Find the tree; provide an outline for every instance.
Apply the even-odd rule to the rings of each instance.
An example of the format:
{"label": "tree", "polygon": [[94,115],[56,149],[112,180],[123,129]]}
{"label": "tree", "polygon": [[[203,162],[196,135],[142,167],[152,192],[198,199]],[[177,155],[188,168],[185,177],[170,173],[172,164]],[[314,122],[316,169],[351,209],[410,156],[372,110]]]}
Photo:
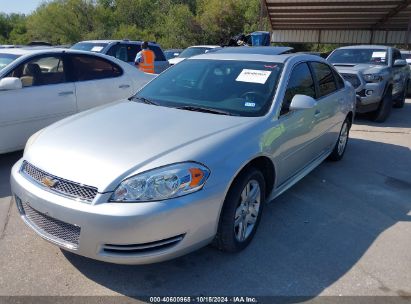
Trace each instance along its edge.
{"label": "tree", "polygon": [[163,47],[170,48],[184,48],[197,43],[200,35],[201,29],[195,18],[188,5],[184,4],[179,4],[171,6],[171,8],[158,25],[160,29],[160,37],[161,37],[159,41]]}

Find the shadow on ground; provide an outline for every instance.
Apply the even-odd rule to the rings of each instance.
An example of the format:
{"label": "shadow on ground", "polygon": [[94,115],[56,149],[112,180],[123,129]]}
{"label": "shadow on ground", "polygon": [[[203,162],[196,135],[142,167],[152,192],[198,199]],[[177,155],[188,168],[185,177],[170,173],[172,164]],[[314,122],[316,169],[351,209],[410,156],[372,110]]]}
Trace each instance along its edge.
{"label": "shadow on ground", "polygon": [[358,139],[351,139],[345,158],[339,163],[325,162],[295,186],[266,207],[259,230],[250,246],[244,251],[238,254],[225,254],[208,247],[174,260],[158,264],[138,266],[128,266],[103,263],[64,252],[67,259],[83,274],[90,279],[118,293],[136,298],[153,295],[227,295],[316,296],[339,279],[356,264],[382,232],[401,221],[410,221],[411,198],[411,157],[409,148]]}
{"label": "shadow on ground", "polygon": [[411,128],[411,120],[409,116],[404,114],[404,112],[411,113],[411,102],[406,102],[403,108],[393,108],[390,115],[384,123],[378,123],[371,120],[369,114],[357,114],[355,120],[355,125],[365,125],[378,127],[403,128]]}
{"label": "shadow on ground", "polygon": [[10,183],[9,182],[10,176],[10,172],[12,167],[22,156],[22,151],[17,152],[4,154],[0,154],[0,198],[6,197],[11,195]]}

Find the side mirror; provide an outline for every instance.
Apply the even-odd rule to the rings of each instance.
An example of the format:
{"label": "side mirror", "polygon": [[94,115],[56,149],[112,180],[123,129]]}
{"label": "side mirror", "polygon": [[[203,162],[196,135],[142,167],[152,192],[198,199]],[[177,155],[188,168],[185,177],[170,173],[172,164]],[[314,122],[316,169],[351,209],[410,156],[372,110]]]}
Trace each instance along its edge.
{"label": "side mirror", "polygon": [[290,110],[309,109],[315,107],[317,104],[316,100],[313,98],[309,96],[305,95],[300,95],[298,94],[293,97],[293,98],[290,105]]}
{"label": "side mirror", "polygon": [[396,61],[395,59],[394,66],[397,67],[402,67],[407,65],[407,64],[406,60],[402,59],[397,59]]}
{"label": "side mirror", "polygon": [[0,80],[0,91],[3,90],[15,90],[20,89],[23,87],[22,82],[19,78],[13,77],[6,77]]}

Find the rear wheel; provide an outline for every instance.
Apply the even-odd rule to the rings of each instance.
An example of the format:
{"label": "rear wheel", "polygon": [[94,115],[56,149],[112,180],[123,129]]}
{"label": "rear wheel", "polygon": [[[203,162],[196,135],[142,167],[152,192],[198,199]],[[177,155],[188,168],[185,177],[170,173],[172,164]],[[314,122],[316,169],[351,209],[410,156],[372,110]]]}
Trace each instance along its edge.
{"label": "rear wheel", "polygon": [[214,246],[223,251],[230,252],[238,252],[248,246],[254,236],[261,217],[263,206],[265,202],[265,182],[263,174],[257,169],[250,167],[240,174],[233,184],[229,191],[225,200],[216,237],[213,243]]}
{"label": "rear wheel", "polygon": [[393,104],[392,97],[392,90],[393,89],[389,88],[383,97],[379,105],[378,109],[374,112],[372,112],[371,117],[375,122],[384,122],[388,117],[390,115]]}
{"label": "rear wheel", "polygon": [[351,122],[347,116],[341,128],[339,136],[336,144],[332,152],[328,158],[330,160],[334,161],[338,161],[342,159],[344,155],[348,141],[349,137],[349,131],[351,126]]}

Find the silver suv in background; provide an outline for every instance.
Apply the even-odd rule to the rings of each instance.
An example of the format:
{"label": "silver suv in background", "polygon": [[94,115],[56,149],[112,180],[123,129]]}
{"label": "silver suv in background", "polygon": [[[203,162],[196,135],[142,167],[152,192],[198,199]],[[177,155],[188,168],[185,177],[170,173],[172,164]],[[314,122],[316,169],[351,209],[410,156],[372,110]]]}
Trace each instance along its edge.
{"label": "silver suv in background", "polygon": [[[71,47],[72,49],[95,52],[105,54],[116,58],[134,65],[134,61],[137,54],[141,49],[142,41],[118,40],[93,40],[89,41],[82,41],[75,44]],[[154,51],[155,57],[155,73],[158,74],[162,72],[170,66],[159,44],[153,42],[149,42],[148,46],[150,50]]]}
{"label": "silver suv in background", "polygon": [[390,114],[392,106],[400,108],[404,106],[410,74],[410,69],[406,62],[402,57],[398,49],[386,46],[368,45],[362,45],[358,46],[349,46],[336,49],[328,56],[327,60],[332,63],[341,75],[352,84],[356,91],[357,99],[356,113],[370,113],[373,120],[379,122],[385,121]]}

